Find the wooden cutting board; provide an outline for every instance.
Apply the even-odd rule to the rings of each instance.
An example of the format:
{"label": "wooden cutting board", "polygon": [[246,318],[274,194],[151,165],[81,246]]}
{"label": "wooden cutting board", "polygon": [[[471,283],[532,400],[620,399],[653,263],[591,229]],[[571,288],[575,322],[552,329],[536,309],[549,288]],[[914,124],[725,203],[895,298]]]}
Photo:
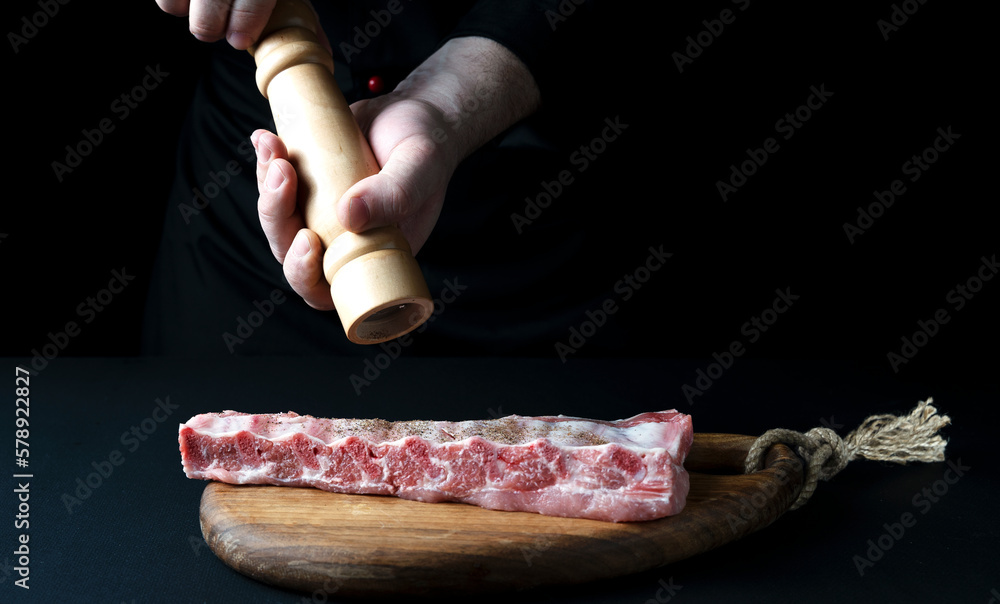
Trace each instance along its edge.
{"label": "wooden cutting board", "polygon": [[458,503],[422,503],[393,497],[342,495],[314,489],[209,483],[202,496],[200,516],[203,535],[213,552],[234,570],[264,582],[323,596],[449,593],[479,593],[527,588],[551,584],[570,584],[625,575],[659,567],[715,548],[771,524],[792,505],[802,484],[802,462],[786,445],[775,445],[768,453],[764,470],[748,475],[742,474],[743,459],[756,437],[718,434],[697,434],[685,466],[691,474],[691,488],[685,509],[678,515],[654,521],[627,523],[549,517],[531,513],[493,511]]}

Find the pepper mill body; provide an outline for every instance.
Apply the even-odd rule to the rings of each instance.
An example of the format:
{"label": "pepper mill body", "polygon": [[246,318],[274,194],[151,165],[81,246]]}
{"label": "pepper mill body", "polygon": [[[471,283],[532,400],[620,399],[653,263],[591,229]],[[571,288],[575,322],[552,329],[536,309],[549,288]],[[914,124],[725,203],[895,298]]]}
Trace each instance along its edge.
{"label": "pepper mill body", "polygon": [[317,233],[324,245],[323,273],[331,286],[332,298],[348,338],[358,344],[373,344],[396,338],[423,324],[433,311],[433,304],[422,274],[402,233],[394,225],[356,233],[345,230],[335,215],[336,203],[353,184],[379,171],[378,164],[334,78],[332,56],[318,41],[319,24],[311,7],[301,0],[279,0],[259,42],[249,49],[257,64],[256,82],[259,90],[269,101],[279,137],[283,140],[298,178],[298,194],[307,227]]}

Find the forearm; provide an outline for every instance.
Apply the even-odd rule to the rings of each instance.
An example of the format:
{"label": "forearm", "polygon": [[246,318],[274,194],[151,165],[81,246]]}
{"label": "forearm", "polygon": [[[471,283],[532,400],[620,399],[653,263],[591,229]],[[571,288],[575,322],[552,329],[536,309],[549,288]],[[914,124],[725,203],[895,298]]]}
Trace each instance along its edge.
{"label": "forearm", "polygon": [[445,124],[434,136],[436,142],[448,145],[459,161],[519,121],[535,112],[541,103],[538,86],[528,68],[507,48],[488,38],[470,36],[449,40],[397,86],[395,92],[407,97],[427,103],[440,111]]}

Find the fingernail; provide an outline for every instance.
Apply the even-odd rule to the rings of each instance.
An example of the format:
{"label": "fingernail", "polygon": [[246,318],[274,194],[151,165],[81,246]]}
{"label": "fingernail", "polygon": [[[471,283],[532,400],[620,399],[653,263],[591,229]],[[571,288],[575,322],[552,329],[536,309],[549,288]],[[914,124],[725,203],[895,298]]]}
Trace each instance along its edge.
{"label": "fingernail", "polygon": [[269,190],[276,191],[285,181],[285,177],[282,171],[279,167],[272,165],[268,169],[265,179],[265,184]]}
{"label": "fingernail", "polygon": [[352,230],[362,229],[370,219],[370,212],[366,201],[362,198],[355,197],[350,199],[348,211],[349,219],[349,225]]}
{"label": "fingernail", "polygon": [[297,256],[302,257],[306,256],[310,252],[311,248],[308,237],[301,235],[294,237],[292,248],[293,253]]}

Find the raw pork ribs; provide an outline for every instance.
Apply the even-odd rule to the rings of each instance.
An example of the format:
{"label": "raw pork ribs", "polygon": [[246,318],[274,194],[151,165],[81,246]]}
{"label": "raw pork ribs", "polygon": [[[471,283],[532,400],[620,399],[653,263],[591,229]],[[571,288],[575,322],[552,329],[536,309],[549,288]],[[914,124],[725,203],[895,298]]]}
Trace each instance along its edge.
{"label": "raw pork ribs", "polygon": [[625,420],[605,421],[559,416],[528,417],[512,416],[492,420],[391,422],[377,419],[323,419],[291,413],[254,415],[231,411],[198,415],[179,427],[179,441],[184,471],[189,478],[216,480],[233,484],[264,484],[315,488],[340,493],[388,495],[427,502],[458,501],[496,510],[527,511],[547,515],[613,521],[644,521],[676,514],[683,509],[689,488],[689,476],[682,466],[693,441],[691,416],[672,411],[644,413]]}

